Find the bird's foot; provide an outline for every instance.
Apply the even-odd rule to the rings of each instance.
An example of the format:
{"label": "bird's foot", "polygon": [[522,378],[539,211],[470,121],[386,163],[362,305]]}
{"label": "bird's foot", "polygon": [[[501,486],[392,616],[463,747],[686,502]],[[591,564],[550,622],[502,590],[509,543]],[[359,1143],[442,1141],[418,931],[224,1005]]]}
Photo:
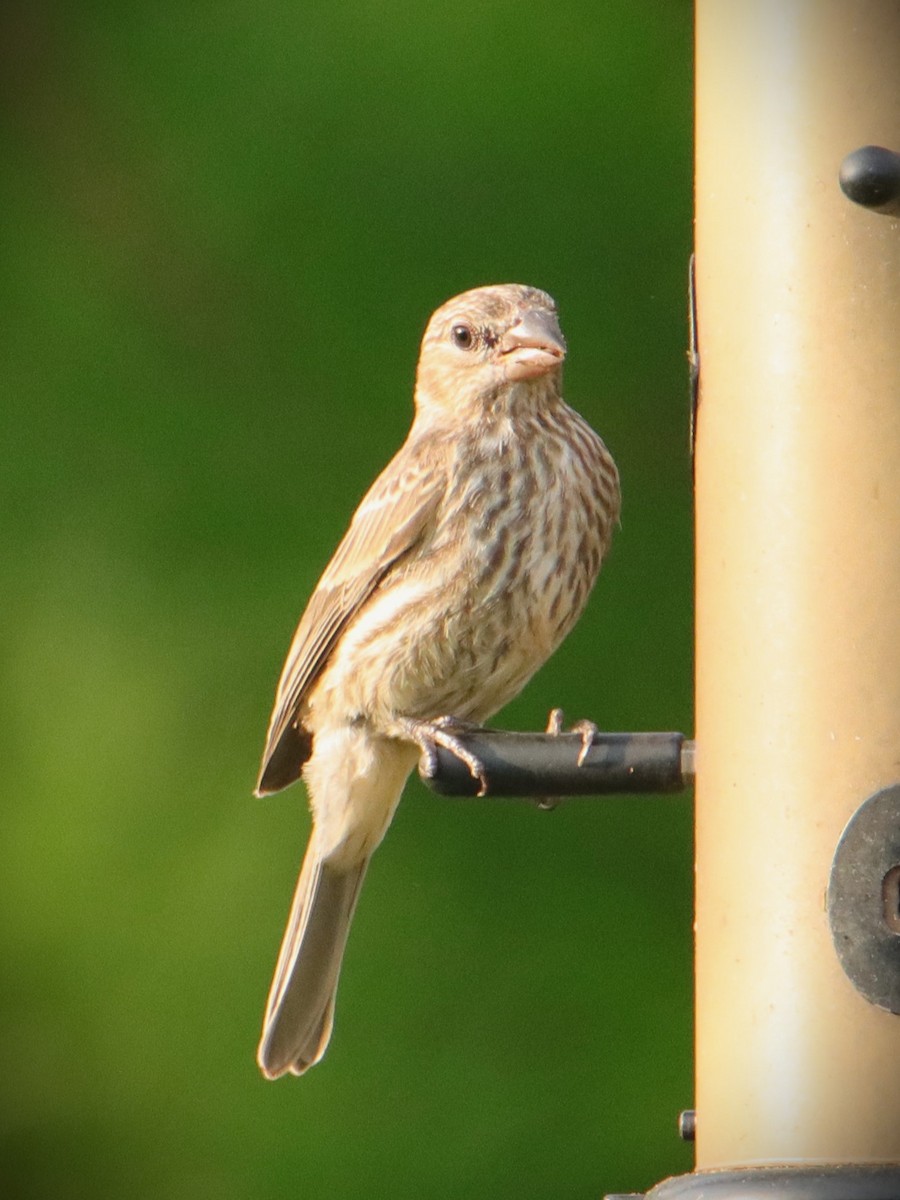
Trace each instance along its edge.
{"label": "bird's foot", "polygon": [[[587,719],[582,719],[575,722],[568,732],[581,733],[581,746],[577,760],[577,766],[582,767],[599,731],[595,723]],[[562,708],[555,708],[550,711],[546,732],[554,736],[559,736],[563,731],[564,716]]]}
{"label": "bird's foot", "polygon": [[463,744],[458,735],[478,726],[449,715],[443,715],[430,720],[402,719],[399,723],[401,733],[418,746],[425,760],[427,774],[432,777],[437,771],[437,747],[444,748],[466,765],[473,779],[479,784],[477,796],[487,795],[489,783],[483,762]]}
{"label": "bird's foot", "polygon": [[[582,742],[577,761],[577,766],[582,766],[599,730],[593,722],[584,719],[576,722],[569,731],[580,733]],[[561,708],[556,707],[550,711],[545,733],[558,738],[564,731],[564,714]],[[550,797],[542,797],[537,799],[537,807],[544,811],[552,811],[559,803],[558,799]]]}

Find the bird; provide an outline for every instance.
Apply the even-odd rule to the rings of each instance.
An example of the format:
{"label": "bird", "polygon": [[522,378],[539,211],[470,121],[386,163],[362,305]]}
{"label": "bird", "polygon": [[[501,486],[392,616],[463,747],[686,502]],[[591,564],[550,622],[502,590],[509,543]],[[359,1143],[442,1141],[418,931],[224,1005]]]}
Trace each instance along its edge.
{"label": "bird", "polygon": [[313,821],[265,1010],[257,1061],[265,1078],[302,1074],[323,1057],[331,1035],[337,986],[348,933],[368,864],[391,822],[404,786],[419,757],[443,745],[464,760],[484,792],[486,784],[480,762],[460,744],[459,729],[486,721],[516,695],[568,634],[583,610],[610,544],[620,507],[619,473],[602,439],[562,397],[562,365],[567,352],[554,301],[545,291],[516,283],[473,288],[439,306],[425,327],[416,373],[413,419],[407,439],[364,496],[300,619],[278,682],[255,795],[269,796],[303,777]]}

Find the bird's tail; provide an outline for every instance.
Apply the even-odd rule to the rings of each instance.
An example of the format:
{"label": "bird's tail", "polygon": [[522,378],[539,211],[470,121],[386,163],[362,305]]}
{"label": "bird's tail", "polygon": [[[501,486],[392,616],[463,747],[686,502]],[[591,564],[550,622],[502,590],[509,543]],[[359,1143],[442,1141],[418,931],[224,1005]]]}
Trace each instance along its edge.
{"label": "bird's tail", "polygon": [[261,1071],[271,1080],[289,1071],[299,1076],[322,1058],[332,1031],[335,996],[344,951],[359,892],[368,864],[368,857],[347,869],[340,869],[322,857],[314,835],[310,841],[300,873],[267,1004],[257,1058]]}

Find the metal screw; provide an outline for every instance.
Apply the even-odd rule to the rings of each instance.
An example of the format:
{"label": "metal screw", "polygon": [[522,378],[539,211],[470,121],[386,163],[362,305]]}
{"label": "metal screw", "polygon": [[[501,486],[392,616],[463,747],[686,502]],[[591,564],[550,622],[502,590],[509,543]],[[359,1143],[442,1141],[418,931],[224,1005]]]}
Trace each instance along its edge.
{"label": "metal screw", "polygon": [[678,1118],[678,1129],[679,1135],[685,1142],[694,1142],[696,1134],[696,1110],[692,1109],[681,1111]]}
{"label": "metal screw", "polygon": [[873,211],[890,216],[900,216],[900,154],[883,147],[870,145],[859,148],[847,155],[841,164],[839,177],[841,189],[851,201]]}

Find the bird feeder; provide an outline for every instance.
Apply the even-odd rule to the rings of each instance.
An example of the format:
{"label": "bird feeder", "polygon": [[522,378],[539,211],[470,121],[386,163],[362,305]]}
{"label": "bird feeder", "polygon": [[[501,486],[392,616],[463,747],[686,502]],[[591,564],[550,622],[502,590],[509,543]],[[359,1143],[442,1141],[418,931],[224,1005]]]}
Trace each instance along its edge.
{"label": "bird feeder", "polygon": [[[580,769],[570,741],[473,731],[472,747],[485,764],[492,791],[549,796],[579,791],[674,790],[696,778],[696,1110],[682,1116],[683,1134],[696,1137],[696,1170],[653,1188],[654,1200],[769,1196],[805,1200],[898,1200],[900,1196],[900,2],[886,0],[698,0],[696,7],[696,321],[699,383],[696,419],[696,744],[676,734],[601,735]],[[443,752],[433,765],[432,786],[450,794],[474,790],[463,769]]]}

